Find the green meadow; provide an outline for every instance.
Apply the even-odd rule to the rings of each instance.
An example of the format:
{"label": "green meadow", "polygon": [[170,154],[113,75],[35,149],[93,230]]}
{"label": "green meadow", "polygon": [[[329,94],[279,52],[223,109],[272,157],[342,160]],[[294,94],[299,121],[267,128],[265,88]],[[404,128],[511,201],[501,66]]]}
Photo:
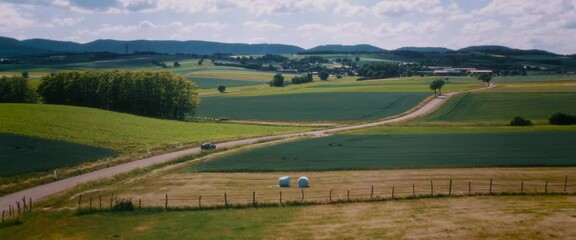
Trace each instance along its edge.
{"label": "green meadow", "polygon": [[261,126],[218,123],[202,123],[175,121],[143,117],[127,114],[80,107],[40,104],[0,104],[0,133],[7,133],[39,138],[69,142],[104,148],[123,153],[128,153],[180,144],[198,144],[209,139],[217,142],[219,141],[305,130],[307,128],[295,127]]}
{"label": "green meadow", "polygon": [[62,167],[68,167],[88,161],[91,161],[107,157],[117,157],[117,153],[107,149],[74,143],[50,140],[0,133],[0,177],[27,173],[31,172],[53,170]]}

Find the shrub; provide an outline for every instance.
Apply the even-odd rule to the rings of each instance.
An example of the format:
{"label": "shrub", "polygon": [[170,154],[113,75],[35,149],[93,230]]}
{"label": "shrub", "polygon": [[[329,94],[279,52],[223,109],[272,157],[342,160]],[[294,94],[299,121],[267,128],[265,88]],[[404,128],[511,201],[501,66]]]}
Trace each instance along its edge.
{"label": "shrub", "polygon": [[576,116],[571,115],[560,112],[556,112],[558,113],[554,113],[549,119],[549,123],[553,125],[569,125],[576,124]]}
{"label": "shrub", "polygon": [[226,91],[226,87],[223,85],[219,85],[221,86],[217,86],[219,87],[217,88],[220,93],[224,93]]}
{"label": "shrub", "polygon": [[131,199],[123,199],[119,201],[117,199],[115,203],[112,207],[111,211],[116,212],[120,212],[133,211],[134,209],[134,205]]}
{"label": "shrub", "polygon": [[525,119],[519,116],[516,116],[511,120],[510,125],[511,126],[529,126],[533,125],[531,121],[527,119]]}

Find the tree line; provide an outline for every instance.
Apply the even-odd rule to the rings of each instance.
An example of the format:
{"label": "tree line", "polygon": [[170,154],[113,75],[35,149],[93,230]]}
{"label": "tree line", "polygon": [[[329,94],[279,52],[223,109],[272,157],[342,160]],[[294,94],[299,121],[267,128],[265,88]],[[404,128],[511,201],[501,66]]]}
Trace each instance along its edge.
{"label": "tree line", "polygon": [[37,90],[43,101],[48,104],[61,104],[97,108],[146,116],[182,120],[194,114],[199,103],[199,99],[196,92],[196,87],[194,83],[170,72],[132,72],[115,70],[115,71],[63,72],[43,77],[42,81]]}

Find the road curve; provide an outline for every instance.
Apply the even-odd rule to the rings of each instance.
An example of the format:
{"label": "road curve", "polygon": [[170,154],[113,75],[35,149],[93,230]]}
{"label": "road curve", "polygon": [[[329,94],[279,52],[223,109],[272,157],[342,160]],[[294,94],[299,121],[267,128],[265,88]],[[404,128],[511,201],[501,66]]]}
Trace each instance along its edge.
{"label": "road curve", "polygon": [[[54,182],[38,186],[0,197],[0,211],[9,209],[9,206],[15,207],[17,202],[22,201],[23,197],[37,201],[49,196],[74,187],[78,185],[96,180],[107,178],[123,173],[140,168],[145,168],[154,165],[166,162],[188,155],[195,154],[200,152],[199,147],[160,155],[114,166],[88,173],[64,179]],[[376,126],[405,121],[428,114],[437,109],[451,97],[456,94],[465,92],[482,90],[496,86],[492,85],[489,87],[465,91],[447,93],[426,103],[414,111],[398,117],[375,122],[335,128],[313,131],[252,138],[221,143],[218,144],[219,148],[230,148],[265,141],[302,136],[306,135],[321,136],[340,131],[344,131]]]}

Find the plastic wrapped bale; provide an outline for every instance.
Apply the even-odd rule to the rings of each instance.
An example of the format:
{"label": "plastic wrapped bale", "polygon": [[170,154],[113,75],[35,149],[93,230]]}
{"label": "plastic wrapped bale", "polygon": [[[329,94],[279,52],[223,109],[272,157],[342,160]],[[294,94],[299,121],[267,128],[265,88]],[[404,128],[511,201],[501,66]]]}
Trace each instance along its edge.
{"label": "plastic wrapped bale", "polygon": [[283,176],[279,178],[278,183],[280,187],[290,187],[291,183],[290,182],[291,180],[289,176]]}
{"label": "plastic wrapped bale", "polygon": [[298,187],[302,188],[306,188],[309,187],[309,179],[307,177],[303,176],[299,178],[297,182],[298,183]]}

